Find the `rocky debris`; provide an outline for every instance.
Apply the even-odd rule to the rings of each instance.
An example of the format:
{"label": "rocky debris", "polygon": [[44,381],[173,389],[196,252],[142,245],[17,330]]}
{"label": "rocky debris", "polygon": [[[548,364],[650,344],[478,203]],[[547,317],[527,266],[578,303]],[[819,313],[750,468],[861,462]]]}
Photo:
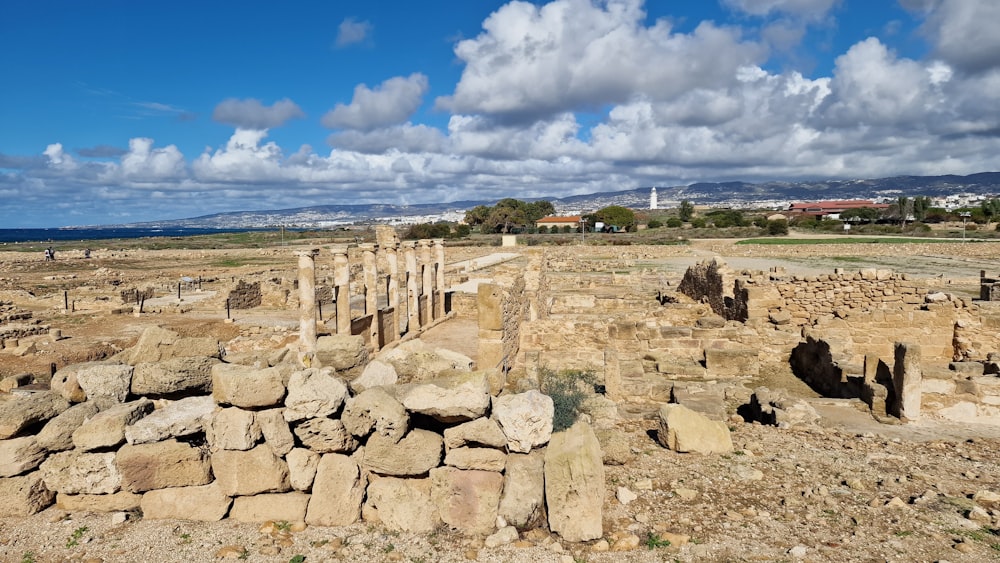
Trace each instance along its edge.
{"label": "rocky debris", "polygon": [[568,541],[587,541],[603,537],[603,509],[605,497],[605,474],[599,442],[590,426],[579,421],[567,430],[553,434],[544,457],[544,477],[546,504],[550,529]]}
{"label": "rocky debris", "polygon": [[705,454],[718,453],[725,453],[733,451],[733,446],[729,431],[725,423],[712,420],[681,405],[673,404],[662,405],[658,412],[659,422],[657,437],[658,442],[665,447],[678,452],[685,453],[689,452]]}
{"label": "rocky debris", "polygon": [[350,386],[352,391],[358,394],[368,389],[383,386],[395,385],[399,379],[395,369],[392,365],[376,359],[368,363],[365,367],[360,376],[350,382]]}
{"label": "rocky debris", "polygon": [[493,399],[493,416],[497,421],[508,440],[508,447],[512,452],[527,453],[533,448],[549,442],[553,428],[554,404],[552,398],[535,390],[530,390],[524,393],[504,395]]}
{"label": "rocky debris", "polygon": [[776,426],[780,428],[809,427],[815,425],[821,417],[812,406],[802,399],[791,399],[785,390],[779,389],[773,391],[765,387],[758,387],[754,391],[749,404],[741,412],[748,421],[753,421]]}

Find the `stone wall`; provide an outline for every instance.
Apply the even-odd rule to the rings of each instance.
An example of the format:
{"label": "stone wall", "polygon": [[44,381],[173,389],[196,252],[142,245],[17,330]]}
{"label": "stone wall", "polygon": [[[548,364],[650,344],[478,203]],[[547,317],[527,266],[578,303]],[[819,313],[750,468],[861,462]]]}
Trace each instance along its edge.
{"label": "stone wall", "polygon": [[233,309],[248,309],[259,306],[262,301],[261,282],[257,281],[250,283],[240,280],[235,287],[229,293],[227,298],[229,307]]}
{"label": "stone wall", "polygon": [[530,305],[525,289],[525,280],[523,276],[515,278],[512,286],[506,287],[496,284],[480,284],[478,288],[477,301],[479,337],[478,355],[480,367],[484,369],[498,369],[505,374],[511,370],[517,358],[521,343],[521,327],[527,318]]}

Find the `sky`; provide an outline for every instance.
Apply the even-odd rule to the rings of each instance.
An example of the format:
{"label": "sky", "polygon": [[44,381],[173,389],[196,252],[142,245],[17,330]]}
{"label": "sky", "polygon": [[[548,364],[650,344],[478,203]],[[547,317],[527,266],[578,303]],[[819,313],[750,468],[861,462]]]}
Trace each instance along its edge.
{"label": "sky", "polygon": [[137,2],[130,0],[0,2],[0,228],[100,225],[194,217],[219,212],[362,203],[404,204],[571,195],[698,182],[870,178],[904,175],[966,174],[1000,170],[1000,0],[555,0],[548,2],[459,0],[216,1]]}

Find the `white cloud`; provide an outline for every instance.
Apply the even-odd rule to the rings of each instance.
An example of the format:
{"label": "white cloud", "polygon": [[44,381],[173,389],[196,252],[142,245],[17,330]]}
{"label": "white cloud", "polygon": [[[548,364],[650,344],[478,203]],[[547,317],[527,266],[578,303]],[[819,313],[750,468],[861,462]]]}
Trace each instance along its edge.
{"label": "white cloud", "polygon": [[757,16],[764,16],[776,13],[784,13],[817,20],[821,19],[836,5],[842,0],[722,0],[723,4],[734,10]]}
{"label": "white cloud", "polygon": [[391,150],[418,153],[428,152],[437,153],[445,150],[446,139],[443,133],[436,128],[420,125],[405,124],[396,126],[386,127],[371,131],[343,131],[334,133],[329,136],[327,141],[330,146],[340,149],[372,154],[382,153]]}
{"label": "white cloud", "polygon": [[251,98],[243,99],[229,98],[218,104],[213,111],[213,120],[239,128],[248,129],[267,129],[280,126],[291,119],[305,117],[304,112],[294,102],[287,98],[279,100],[270,106],[264,106],[259,100]]}
{"label": "white cloud", "polygon": [[963,70],[974,73],[1000,68],[1000,35],[997,31],[997,25],[1000,20],[1000,2],[993,0],[941,0],[929,6],[928,18],[924,28],[935,43],[937,54],[947,62]]}
{"label": "white cloud", "polygon": [[160,182],[180,178],[186,175],[186,164],[183,156],[176,146],[170,145],[164,148],[153,149],[153,139],[147,138],[135,138],[130,140],[128,152],[121,159],[121,164],[116,171],[120,180],[131,182]]}
{"label": "white cloud", "polygon": [[345,18],[338,27],[338,34],[334,45],[339,48],[354,44],[362,43],[367,40],[372,32],[373,28],[371,23],[367,21],[359,21],[354,18]]}
{"label": "white cloud", "polygon": [[427,77],[419,72],[406,77],[396,77],[388,79],[372,90],[363,84],[355,87],[353,99],[349,105],[339,104],[322,117],[322,123],[325,127],[333,129],[353,129],[363,131],[369,131],[376,128],[400,124],[404,122],[418,109],[429,86]]}

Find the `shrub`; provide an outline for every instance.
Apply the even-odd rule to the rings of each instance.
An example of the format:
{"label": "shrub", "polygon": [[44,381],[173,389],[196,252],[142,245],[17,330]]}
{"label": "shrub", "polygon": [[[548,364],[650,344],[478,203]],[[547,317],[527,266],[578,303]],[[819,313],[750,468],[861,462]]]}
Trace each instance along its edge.
{"label": "shrub", "polygon": [[557,373],[548,368],[543,367],[540,371],[539,380],[540,391],[552,398],[554,406],[553,431],[557,432],[569,428],[576,420],[579,415],[580,408],[588,394],[587,389],[593,387],[596,378],[592,371],[566,370]]}
{"label": "shrub", "polygon": [[683,222],[680,218],[676,217],[671,217],[666,221],[666,226],[670,228],[679,228],[683,226]]}
{"label": "shrub", "polygon": [[769,220],[766,225],[768,235],[774,236],[783,235],[787,235],[789,231],[788,228],[788,222],[785,220]]}
{"label": "shrub", "polygon": [[659,228],[663,226],[662,222],[656,219],[653,219],[647,222],[647,228],[652,229],[654,229]]}
{"label": "shrub", "polygon": [[700,218],[692,218],[691,223],[692,227],[697,228],[705,228],[707,223],[706,224],[706,219],[698,217]]}

